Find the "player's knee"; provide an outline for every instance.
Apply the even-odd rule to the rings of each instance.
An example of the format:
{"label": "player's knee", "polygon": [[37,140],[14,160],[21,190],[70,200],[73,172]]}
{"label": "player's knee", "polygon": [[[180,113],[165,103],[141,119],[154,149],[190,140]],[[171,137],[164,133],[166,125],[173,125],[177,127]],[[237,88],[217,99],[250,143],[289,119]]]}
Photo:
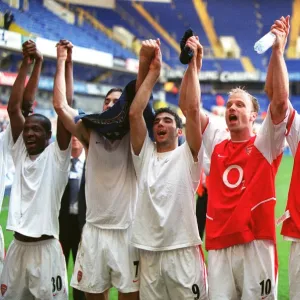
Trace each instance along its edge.
{"label": "player's knee", "polygon": [[109,298],[109,290],[106,291],[102,293],[96,293],[98,294],[90,293],[85,293],[85,296],[87,300],[108,300]]}
{"label": "player's knee", "polygon": [[125,293],[123,293],[119,292],[118,295],[118,299],[121,300],[139,300],[139,292]]}

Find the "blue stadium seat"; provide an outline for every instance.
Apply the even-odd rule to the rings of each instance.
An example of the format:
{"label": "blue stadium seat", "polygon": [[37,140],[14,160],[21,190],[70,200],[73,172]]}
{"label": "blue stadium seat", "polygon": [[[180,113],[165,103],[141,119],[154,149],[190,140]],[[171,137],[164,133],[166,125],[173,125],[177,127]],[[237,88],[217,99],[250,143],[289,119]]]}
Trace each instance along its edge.
{"label": "blue stadium seat", "polygon": [[[256,1],[256,5],[254,1],[247,1],[231,0],[225,1],[211,0],[207,2],[208,12],[213,19],[216,31],[219,36],[233,35],[242,50],[242,55],[250,57],[255,68],[264,71],[266,70],[269,52],[263,55],[257,55],[253,48],[255,42],[263,35],[268,32],[275,19],[280,17],[283,15],[291,14],[293,0],[275,0],[271,3],[267,0]],[[263,29],[259,31],[258,20],[263,24]]]}
{"label": "blue stadium seat", "polygon": [[83,47],[87,47],[101,51],[110,53],[121,58],[134,58],[136,57],[133,52],[123,48],[121,45],[114,41],[109,39],[106,35],[100,32],[88,24],[84,24],[84,28],[74,25],[68,24],[64,21],[48,10],[43,6],[41,1],[37,0],[31,0],[29,4],[30,6],[29,11],[25,12],[22,12],[16,9],[10,7],[2,1],[0,1],[0,6],[2,12],[9,8],[14,14],[15,18],[15,22],[21,26],[26,30],[37,35],[48,39],[55,40],[66,38],[72,41],[76,45]]}
{"label": "blue stadium seat", "polygon": [[217,63],[220,67],[222,71],[239,72],[243,72],[245,71],[239,59],[215,59],[216,65]]}

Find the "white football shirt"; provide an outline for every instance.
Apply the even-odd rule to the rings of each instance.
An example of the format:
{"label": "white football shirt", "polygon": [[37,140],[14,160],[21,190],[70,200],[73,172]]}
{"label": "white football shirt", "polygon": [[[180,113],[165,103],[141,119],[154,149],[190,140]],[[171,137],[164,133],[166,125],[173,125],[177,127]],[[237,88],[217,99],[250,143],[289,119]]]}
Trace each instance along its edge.
{"label": "white football shirt", "polygon": [[133,155],[133,160],[138,180],[139,188],[139,193],[135,218],[133,224],[133,228],[132,243],[135,247],[152,251],[160,251],[169,250],[193,246],[201,244],[201,240],[199,236],[195,211],[196,205],[194,195],[199,183],[203,159],[203,152],[202,145],[198,155],[198,162],[195,163],[190,149],[186,142],[172,151],[163,153],[157,153],[155,145],[147,135],[139,156]]}
{"label": "white football shirt", "polygon": [[1,132],[0,135],[0,179],[1,177],[0,184],[0,209],[1,211],[5,188],[5,178],[7,170],[7,163],[9,159],[10,151],[10,147],[12,147],[12,139],[11,128],[9,124],[5,131]]}
{"label": "white football shirt", "polygon": [[103,229],[126,229],[131,225],[134,213],[137,195],[137,182],[132,160],[130,149],[130,140],[129,133],[120,140],[112,142],[92,131],[90,136],[89,147],[86,164],[86,201],[87,207],[86,222]]}
{"label": "white football shirt", "polygon": [[71,152],[71,142],[67,150],[61,151],[56,140],[52,143],[40,154],[33,161],[26,149],[23,139],[23,134],[21,133],[17,141],[12,148],[12,155],[16,170],[10,198],[8,219],[7,224],[7,229],[17,232],[26,236],[37,238],[43,235],[48,235],[58,238],[59,232],[59,224],[58,219],[62,195],[68,180]]}

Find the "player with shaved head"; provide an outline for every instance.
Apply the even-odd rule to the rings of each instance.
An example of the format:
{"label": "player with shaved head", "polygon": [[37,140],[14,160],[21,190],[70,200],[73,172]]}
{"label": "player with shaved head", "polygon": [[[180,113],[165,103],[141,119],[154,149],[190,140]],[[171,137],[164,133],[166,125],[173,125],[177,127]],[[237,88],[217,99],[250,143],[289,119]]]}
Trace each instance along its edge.
{"label": "player with shaved head", "polygon": [[[43,57],[37,49],[35,43],[30,40],[22,44],[23,59],[16,79],[13,85],[10,97],[12,99],[18,99],[22,105],[22,112],[25,117],[29,115],[32,111],[32,107],[34,102],[42,65]],[[10,123],[4,132],[0,132],[0,174],[1,178],[0,189],[0,209],[2,206],[2,202],[5,189],[5,177],[7,170],[7,163],[9,159],[10,151],[10,144],[12,143],[11,128]],[[0,275],[2,271],[5,250],[4,249],[4,240],[1,226],[0,229]],[[25,87],[27,74],[32,63],[34,65],[28,82]]]}
{"label": "player with shaved head", "polygon": [[[65,262],[61,246],[58,240],[59,230],[58,216],[61,198],[68,180],[69,160],[71,153],[70,140],[71,136],[58,118],[57,125],[57,137],[55,142],[49,143],[52,133],[50,120],[42,114],[33,114],[25,117],[22,112],[22,105],[20,97],[10,97],[8,108],[11,123],[12,141],[12,155],[16,170],[10,198],[7,229],[14,231],[14,239],[10,246],[5,260],[3,272],[1,278],[1,292],[4,299],[20,299],[24,300],[39,299],[53,299],[68,300],[68,291]],[[72,68],[68,67],[64,78],[69,84],[72,74]],[[71,51],[72,45],[69,43],[64,45],[66,53]],[[68,87],[69,92],[73,87]],[[32,59],[38,59],[34,55]],[[54,81],[57,81],[57,73]],[[62,91],[66,94],[66,88]]]}

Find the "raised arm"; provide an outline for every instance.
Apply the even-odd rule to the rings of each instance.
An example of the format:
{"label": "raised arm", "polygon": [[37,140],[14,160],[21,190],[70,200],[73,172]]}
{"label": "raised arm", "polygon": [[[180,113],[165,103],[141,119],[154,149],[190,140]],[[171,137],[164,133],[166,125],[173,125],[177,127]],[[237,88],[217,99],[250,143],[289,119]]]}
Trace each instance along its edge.
{"label": "raised arm", "polygon": [[272,75],[271,78],[267,78],[268,82],[266,83],[270,86],[272,82],[271,94],[269,91],[269,93],[271,96],[270,111],[271,109],[272,119],[274,124],[280,123],[285,117],[289,104],[288,98],[289,96],[289,82],[288,73],[284,58],[284,52],[288,35],[289,29],[289,16],[285,19],[277,20],[275,24],[279,22],[281,23],[281,27],[278,25],[272,28],[272,32],[276,35],[276,40],[273,46],[272,51],[272,55],[269,67],[271,68]]}
{"label": "raised arm", "polygon": [[67,57],[65,65],[65,71],[66,91],[66,95],[68,104],[72,107],[73,101],[74,92],[73,75],[73,67],[72,54],[73,44],[67,40],[62,40],[61,43],[67,47]]}
{"label": "raised arm", "polygon": [[269,62],[266,79],[264,90],[267,95],[269,100],[271,101],[273,96],[273,62],[273,51],[272,53]]}
{"label": "raised arm", "polygon": [[[192,66],[189,64],[181,82],[179,98],[179,106],[183,113],[185,117],[187,117],[186,112],[187,114],[187,103],[188,105],[187,96],[189,82],[194,80],[195,67],[196,65],[197,76],[197,80],[199,87],[199,102],[201,99],[201,91],[199,81],[199,72],[201,71],[202,63],[202,59],[203,55],[202,54],[200,55],[195,55],[195,61]],[[204,130],[207,125],[208,121],[208,117],[204,114],[204,112],[200,110],[200,121],[202,130]],[[186,42],[189,43],[190,39]],[[196,37],[192,37],[190,38],[195,38]]]}
{"label": "raised arm", "polygon": [[23,97],[22,110],[25,117],[29,115],[29,113],[32,113],[32,107],[34,103],[36,95],[38,89],[38,85],[42,67],[43,59],[43,57],[36,47],[36,45],[33,41],[29,40],[23,44],[23,54],[24,54],[29,57],[29,59],[33,61],[34,63],[33,69],[28,82],[25,89]]}
{"label": "raised arm", "polygon": [[[272,100],[273,94],[273,74],[274,72],[273,67],[273,63],[274,59],[273,56],[273,52],[272,52],[269,63],[267,73],[265,85],[265,89],[264,89],[270,101]],[[276,20],[272,26],[271,25],[271,30],[276,29],[280,30],[281,31],[285,31],[286,33],[285,45],[286,45],[289,32],[289,16],[285,17],[287,18],[281,17],[280,20]]]}
{"label": "raised arm", "polygon": [[139,66],[136,84],[136,93],[140,87],[145,79],[149,71],[149,68],[152,60],[155,54],[155,47],[153,46],[157,45],[160,46],[160,41],[159,39],[155,40],[152,39],[143,41],[141,46],[139,58]]}
{"label": "raised arm", "polygon": [[194,51],[194,56],[189,64],[189,70],[188,79],[186,82],[186,94],[184,106],[185,107],[186,125],[186,139],[189,146],[193,155],[195,161],[198,161],[198,154],[201,146],[202,138],[201,130],[200,113],[200,88],[198,74],[198,68],[197,63],[203,55],[203,49],[199,42],[198,37],[191,37],[187,42],[187,46]]}
{"label": "raised arm", "polygon": [[131,105],[129,114],[130,124],[130,134],[132,147],[135,154],[139,155],[146,137],[147,133],[147,129],[143,114],[148,102],[155,84],[159,77],[160,73],[162,60],[161,55],[160,49],[158,44],[153,45],[155,54],[153,58],[149,67],[149,71],[145,79],[138,90],[134,99]]}
{"label": "raised arm", "polygon": [[[68,105],[66,97],[66,92],[65,69],[65,65],[67,57],[67,47],[59,44],[57,47],[57,67],[55,76],[54,80],[54,84],[53,99],[59,99],[57,100],[63,99]],[[57,129],[57,141],[60,149],[65,151],[68,147],[70,142],[71,135],[64,126],[61,119],[58,114]]]}
{"label": "raised arm", "polygon": [[12,89],[7,108],[10,119],[13,141],[16,142],[23,129],[25,121],[25,118],[22,113],[22,104],[24,92],[27,73],[29,69],[30,63],[30,58],[26,54],[23,58],[17,77],[13,85]]}
{"label": "raised arm", "polygon": [[[53,101],[53,105],[56,112],[58,116],[58,120],[63,124],[65,129],[75,136],[87,147],[89,139],[89,133],[80,121],[76,125],[73,118],[78,115],[77,111],[70,107],[68,103],[67,97],[67,93],[66,78],[65,79],[66,67],[67,53],[68,49],[66,45],[61,45],[60,42],[57,46],[57,68],[54,82]],[[70,101],[72,97],[68,97]],[[69,84],[68,80],[67,84]]]}

